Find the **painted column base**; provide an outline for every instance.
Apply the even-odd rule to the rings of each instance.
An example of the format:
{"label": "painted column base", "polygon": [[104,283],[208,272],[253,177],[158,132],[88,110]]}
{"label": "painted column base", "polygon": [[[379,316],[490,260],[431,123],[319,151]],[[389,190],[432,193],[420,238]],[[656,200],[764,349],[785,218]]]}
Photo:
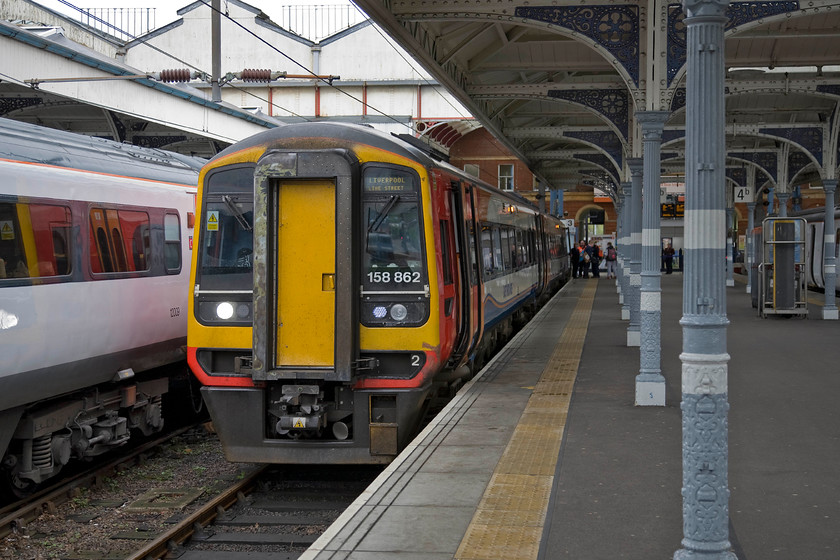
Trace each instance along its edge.
{"label": "painted column base", "polygon": [[822,318],[825,320],[836,320],[840,319],[840,310],[837,308],[830,309],[823,306],[822,313]]}
{"label": "painted column base", "polygon": [[641,336],[641,332],[638,330],[629,330],[628,328],[627,335],[627,347],[640,347]]}
{"label": "painted column base", "polygon": [[696,551],[683,549],[675,552],[674,556],[674,560],[738,560],[737,556],[733,553],[728,551],[718,552],[711,552],[707,553],[702,551]]}
{"label": "painted column base", "polygon": [[665,379],[660,375],[649,375],[637,375],[636,380],[635,406],[665,406]]}
{"label": "painted column base", "polygon": [[626,307],[621,309],[621,319],[627,321],[631,320],[630,319],[630,311],[628,307]]}
{"label": "painted column base", "polygon": [[733,279],[729,279],[727,278],[726,282],[726,286],[731,287],[735,286],[735,280]]}

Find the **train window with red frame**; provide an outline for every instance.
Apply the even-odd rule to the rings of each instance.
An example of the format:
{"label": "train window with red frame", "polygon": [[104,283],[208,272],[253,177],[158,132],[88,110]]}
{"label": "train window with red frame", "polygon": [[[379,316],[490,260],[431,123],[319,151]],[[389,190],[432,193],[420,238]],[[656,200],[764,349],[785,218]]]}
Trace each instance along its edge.
{"label": "train window with red frame", "polygon": [[142,272],[150,269],[150,238],[149,234],[150,224],[149,214],[144,211],[98,207],[92,207],[89,216],[91,237],[90,250],[91,269],[93,273],[132,272]]}
{"label": "train window with red frame", "polygon": [[0,204],[0,279],[50,277],[69,275],[71,260],[69,238],[71,218],[70,208],[64,206],[47,204],[5,202]]}
{"label": "train window with red frame", "polygon": [[[119,210],[118,215],[121,238],[119,244],[122,248],[122,258],[126,264],[119,270],[138,271],[145,271],[149,269],[150,265],[149,255],[150,251],[150,217],[145,211]],[[117,245],[115,234],[115,245]]]}

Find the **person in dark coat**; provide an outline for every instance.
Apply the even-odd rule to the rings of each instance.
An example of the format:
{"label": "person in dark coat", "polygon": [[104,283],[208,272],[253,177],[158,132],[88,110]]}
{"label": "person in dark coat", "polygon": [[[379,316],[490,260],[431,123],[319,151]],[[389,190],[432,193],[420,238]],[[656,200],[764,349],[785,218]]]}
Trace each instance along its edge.
{"label": "person in dark coat", "polygon": [[579,264],[580,257],[580,253],[577,245],[573,245],[570,252],[570,256],[572,271],[572,278],[577,278],[579,274],[580,262]]}

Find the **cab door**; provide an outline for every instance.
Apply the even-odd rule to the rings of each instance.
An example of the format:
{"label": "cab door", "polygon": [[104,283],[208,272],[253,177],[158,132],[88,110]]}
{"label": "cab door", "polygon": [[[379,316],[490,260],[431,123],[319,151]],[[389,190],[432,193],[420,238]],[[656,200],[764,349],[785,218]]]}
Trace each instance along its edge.
{"label": "cab door", "polygon": [[334,368],[335,312],[335,184],[331,181],[290,181],[277,182],[277,213],[279,225],[276,229],[276,305],[275,368],[292,366]]}
{"label": "cab door", "polygon": [[258,161],[255,171],[253,239],[254,308],[252,377],[255,381],[300,379],[348,382],[352,380],[359,355],[359,228],[358,224],[359,190],[359,165],[354,156],[345,150],[326,152],[288,151],[269,151]]}

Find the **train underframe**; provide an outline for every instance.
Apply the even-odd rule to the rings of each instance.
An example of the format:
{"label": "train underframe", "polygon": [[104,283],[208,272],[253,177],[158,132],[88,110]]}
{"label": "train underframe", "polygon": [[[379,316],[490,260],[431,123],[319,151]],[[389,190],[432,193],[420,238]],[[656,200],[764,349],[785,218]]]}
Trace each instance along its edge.
{"label": "train underframe", "polygon": [[137,382],[87,390],[24,409],[13,409],[5,412],[0,420],[0,432],[12,433],[2,460],[2,469],[11,493],[20,496],[25,495],[47,480],[55,476],[72,460],[90,460],[128,442],[133,429],[145,435],[150,435],[163,429],[163,398],[169,389],[170,378],[164,377]]}
{"label": "train underframe", "polygon": [[353,390],[350,384],[301,379],[269,382],[262,388],[202,387],[202,393],[222,442],[227,459],[236,462],[382,464],[390,462],[413,438],[422,417],[433,383],[417,388],[393,390],[389,389]]}

